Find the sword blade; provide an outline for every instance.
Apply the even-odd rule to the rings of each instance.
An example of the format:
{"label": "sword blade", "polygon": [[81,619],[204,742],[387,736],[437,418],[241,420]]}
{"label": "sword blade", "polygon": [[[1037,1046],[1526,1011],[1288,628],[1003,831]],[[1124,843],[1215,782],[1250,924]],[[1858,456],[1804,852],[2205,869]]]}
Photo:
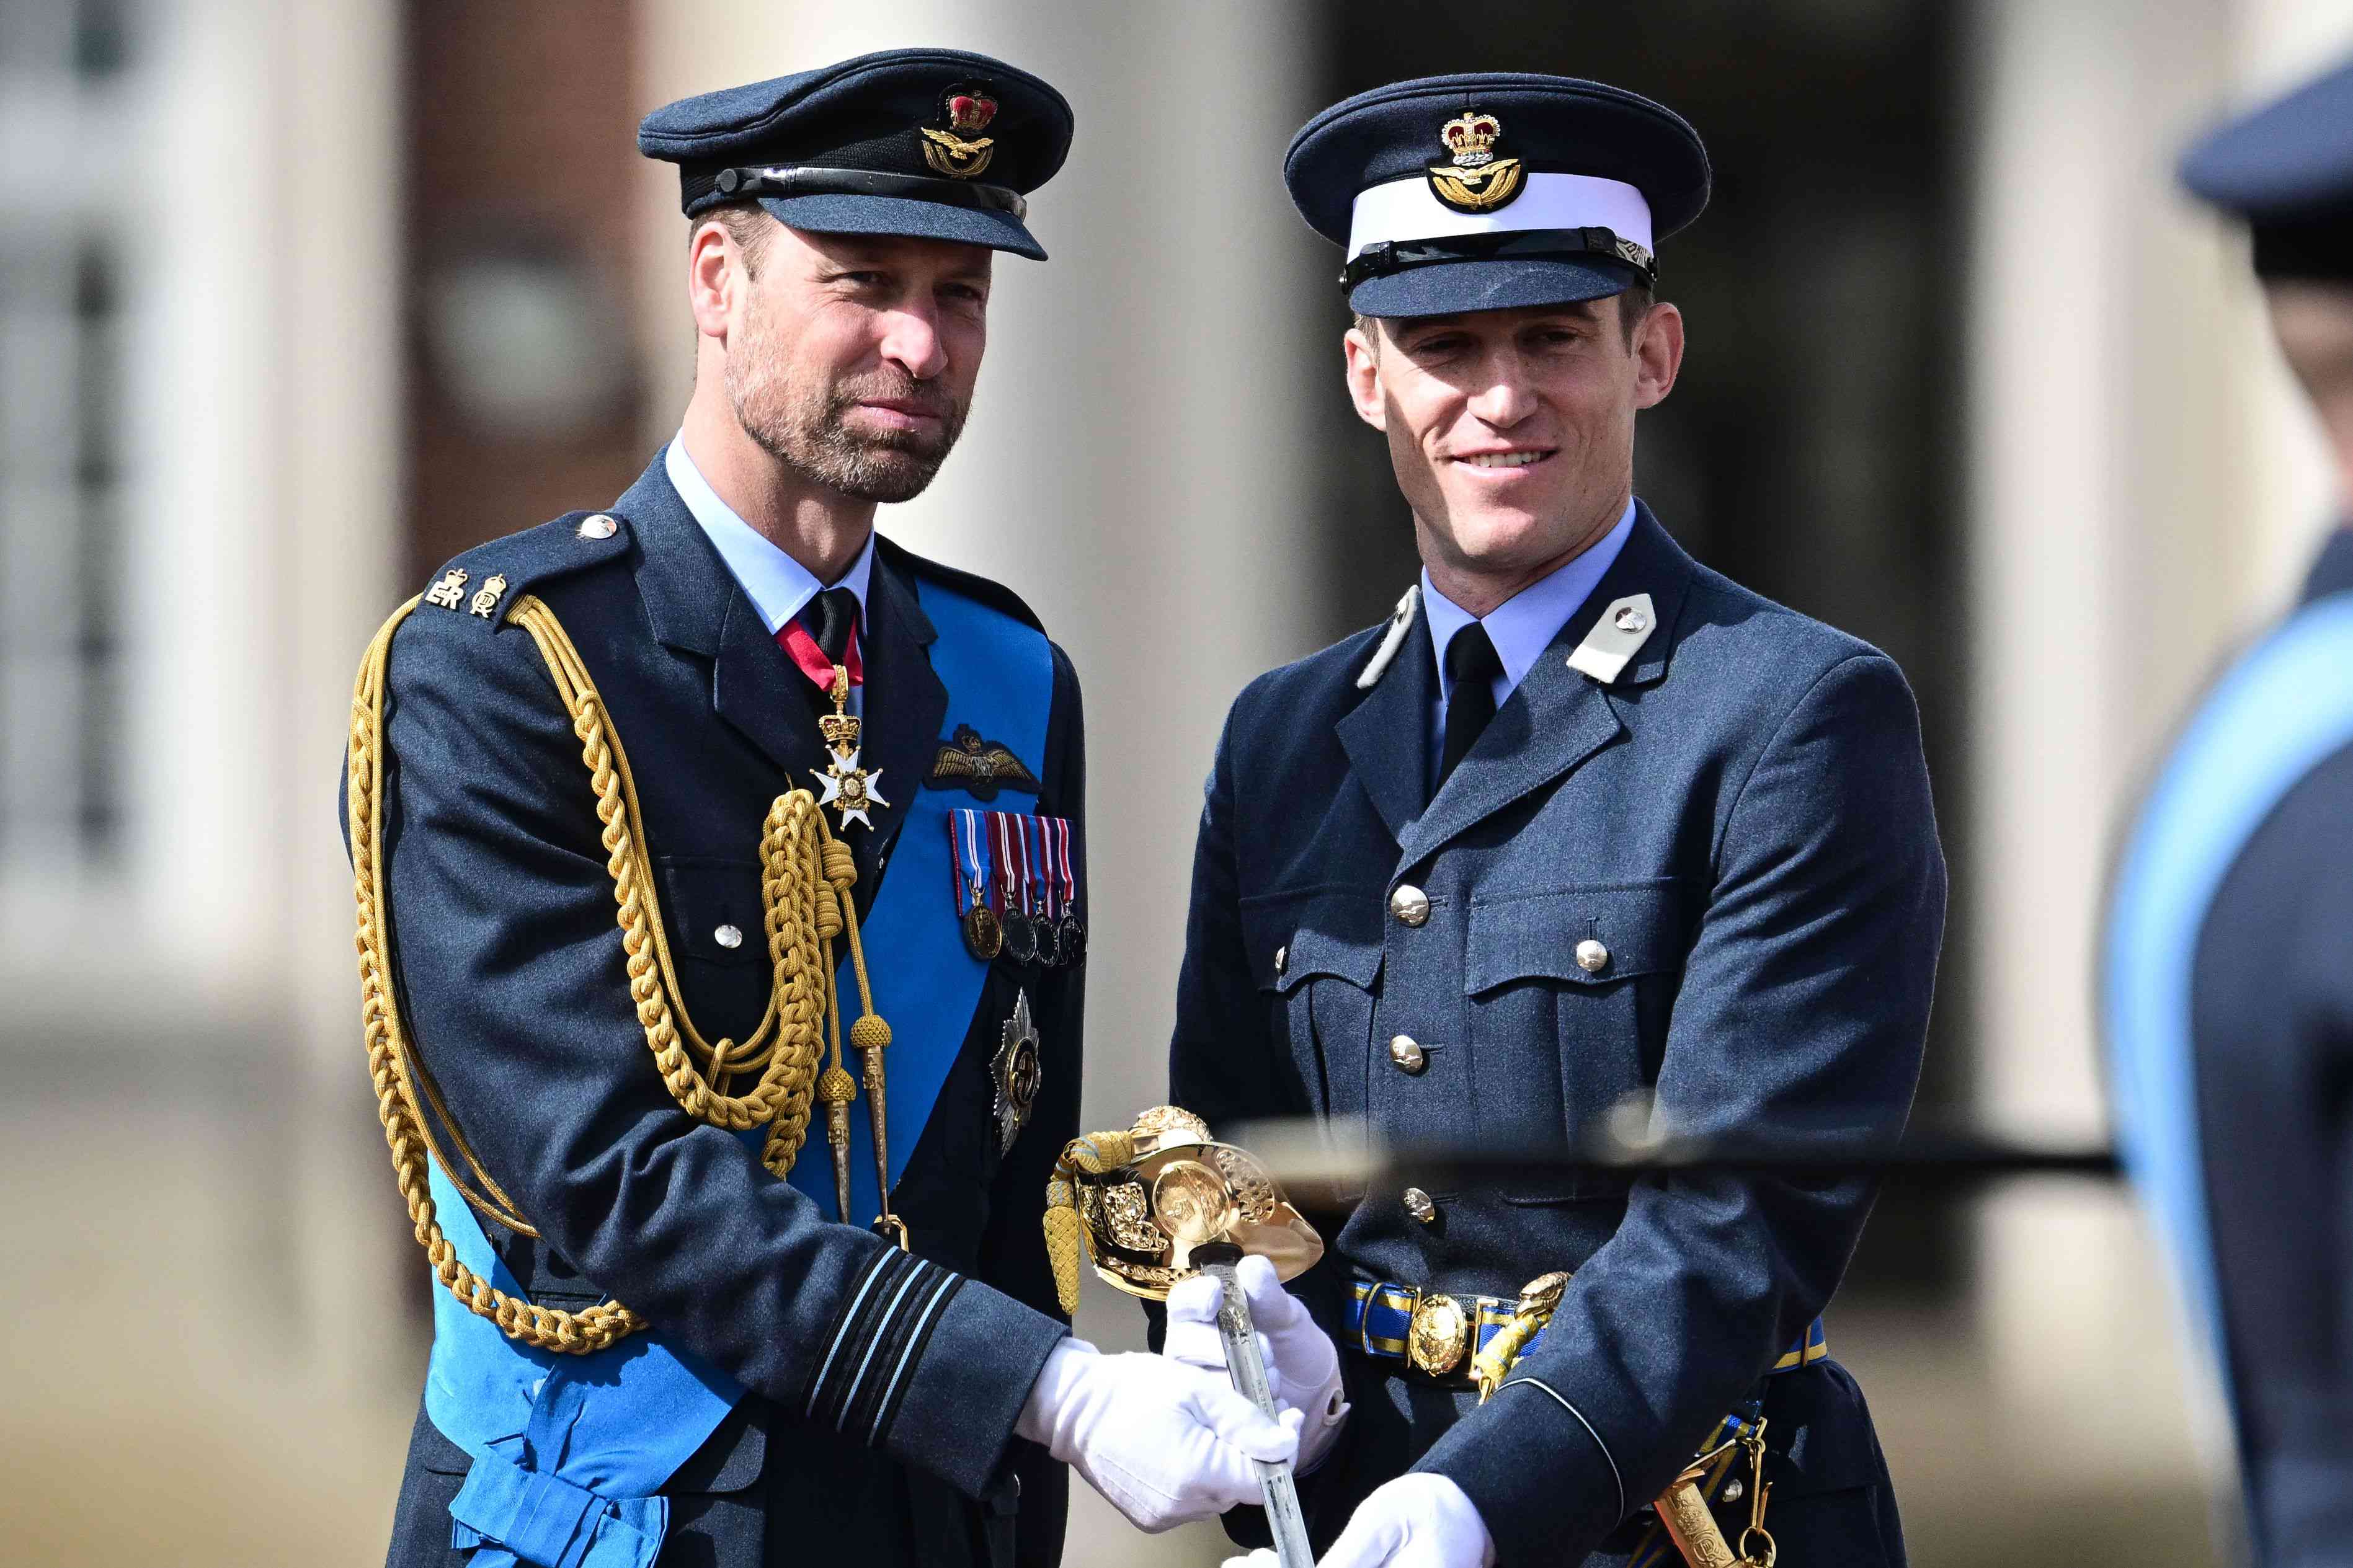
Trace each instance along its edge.
{"label": "sword blade", "polygon": [[[1233,1262],[1205,1262],[1203,1270],[1219,1281],[1223,1297],[1217,1321],[1234,1386],[1271,1419],[1276,1417],[1276,1406],[1244,1290],[1237,1279]],[[1277,1558],[1282,1568],[1314,1568],[1292,1464],[1283,1462],[1255,1461]]]}

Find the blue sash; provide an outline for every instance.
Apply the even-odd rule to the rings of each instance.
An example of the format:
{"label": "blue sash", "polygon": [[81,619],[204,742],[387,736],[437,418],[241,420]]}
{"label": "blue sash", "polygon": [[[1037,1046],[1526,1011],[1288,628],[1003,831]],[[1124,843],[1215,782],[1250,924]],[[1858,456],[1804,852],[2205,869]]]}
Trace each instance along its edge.
{"label": "blue sash", "polygon": [[2105,942],[2103,991],[2118,1139],[2126,1164],[2158,1217],[2192,1314],[2228,1393],[2228,1370],[2220,1352],[2220,1303],[2206,1208],[2190,1029],[2194,952],[2213,897],[2246,842],[2285,794],[2316,763],[2353,741],[2353,595],[2314,602],[2253,649],[2223,678],[2186,729],[2157,782],[2122,858]]}
{"label": "blue sash", "polygon": [[[471,1568],[651,1568],[668,1529],[670,1501],[658,1491],[723,1421],[744,1392],[730,1376],[646,1331],[595,1355],[573,1356],[525,1347],[435,1285],[435,1335],[424,1401],[433,1425],[475,1460],[451,1508],[453,1548],[476,1550]],[[876,1006],[894,1033],[886,1055],[886,1106],[894,1185],[967,1036],[987,968],[962,945],[946,795],[902,780],[908,812],[892,853],[892,872],[861,929]],[[918,584],[918,597],[937,631],[930,662],[949,692],[948,729],[964,722],[1041,766],[1052,683],[1051,656],[1044,636],[1001,613],[937,585]],[[497,1257],[473,1212],[436,1163],[428,1175],[444,1233],[468,1268],[520,1299],[522,1288]],[[853,1218],[878,1213],[868,1116],[862,1103],[852,1106]],[[835,1200],[822,1127],[814,1127],[791,1179],[829,1215]],[[843,1007],[854,1018],[857,992],[845,948],[839,979]],[[738,1134],[755,1159],[765,1131]]]}

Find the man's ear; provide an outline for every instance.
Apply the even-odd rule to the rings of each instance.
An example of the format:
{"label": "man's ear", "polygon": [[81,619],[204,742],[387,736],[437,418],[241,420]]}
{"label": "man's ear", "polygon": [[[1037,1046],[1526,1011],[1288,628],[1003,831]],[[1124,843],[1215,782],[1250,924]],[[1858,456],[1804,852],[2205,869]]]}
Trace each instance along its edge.
{"label": "man's ear", "polygon": [[691,311],[699,335],[725,342],[732,329],[733,310],[745,278],[741,258],[723,226],[715,222],[700,225],[690,237],[688,279]]}
{"label": "man's ear", "polygon": [[1662,301],[1651,304],[1636,331],[1632,350],[1636,363],[1636,408],[1648,410],[1664,400],[1676,382],[1684,349],[1684,325],[1679,309],[1672,303]]}
{"label": "man's ear", "polygon": [[1352,327],[1344,336],[1345,374],[1352,401],[1361,419],[1375,429],[1387,431],[1387,402],[1380,381],[1380,351],[1368,334],[1381,331],[1377,321],[1366,328]]}

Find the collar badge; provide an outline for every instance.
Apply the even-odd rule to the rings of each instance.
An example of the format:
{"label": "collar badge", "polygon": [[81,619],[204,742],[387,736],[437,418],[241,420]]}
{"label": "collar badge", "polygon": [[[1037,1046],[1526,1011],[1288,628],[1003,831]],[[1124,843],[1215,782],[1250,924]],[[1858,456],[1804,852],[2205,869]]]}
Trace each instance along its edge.
{"label": "collar badge", "polygon": [[1525,171],[1518,157],[1498,157],[1494,146],[1504,132],[1500,121],[1493,114],[1472,110],[1444,123],[1438,135],[1452,157],[1449,163],[1426,168],[1432,194],[1448,208],[1464,213],[1486,213],[1508,205],[1521,190]]}
{"label": "collar badge", "polygon": [[948,89],[941,100],[938,127],[921,127],[923,154],[929,166],[938,174],[959,179],[975,178],[986,171],[994,156],[994,139],[977,134],[988,128],[999,108],[992,90],[986,83],[961,83]]}

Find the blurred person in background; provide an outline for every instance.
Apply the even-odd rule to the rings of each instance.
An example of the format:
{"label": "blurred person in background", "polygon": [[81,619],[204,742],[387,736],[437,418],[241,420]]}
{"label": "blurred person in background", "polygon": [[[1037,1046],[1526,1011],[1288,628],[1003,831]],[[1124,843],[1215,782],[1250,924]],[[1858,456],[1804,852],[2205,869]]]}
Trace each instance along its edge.
{"label": "blurred person in background", "polygon": [[[2289,616],[2231,664],[2184,724],[2126,841],[2108,910],[2103,985],[2116,1121],[2127,1163],[2157,1214],[2192,1316],[2213,1355],[2229,1405],[2255,1558],[2270,1565],[2341,1563],[2353,1543],[2353,1453],[2344,1436],[2353,1400],[2353,528],[2332,529]],[[2213,132],[2185,155],[2180,176],[2192,193],[2246,221],[2276,341],[2319,416],[2346,495],[2353,497],[2353,64]]]}
{"label": "blurred person in background", "polygon": [[[1893,1140],[1905,1122],[1920,1065],[1944,910],[1945,879],[1913,696],[1896,665],[1874,648],[1752,594],[1688,558],[1630,488],[1637,415],[1670,395],[1685,349],[1681,312],[1655,298],[1657,243],[1700,214],[1711,174],[1699,136],[1670,110],[1608,85],[1502,73],[1410,80],[1355,96],[1313,119],[1290,145],[1284,176],[1310,226],[1346,248],[1345,382],[1360,417],[1385,436],[1424,567],[1390,621],[1258,679],[1234,703],[1206,787],[1171,1059],[1172,1099],[1218,1126],[1275,1117],[1362,1121],[1387,1143],[1562,1150],[1594,1128],[1820,1150]],[[1378,1185],[1355,1204],[1324,1263],[1285,1292],[1261,1261],[1246,1266],[1278,1385],[1303,1414],[1303,1495],[1326,1568],[1672,1562],[1652,1500],[1705,1454],[1694,1506],[1734,1542],[1771,1486],[1765,1522],[1785,1561],[1850,1567],[1905,1561],[1894,1493],[1865,1403],[1820,1326],[1873,1202],[1873,1181],[1580,1173],[1488,1191]],[[1188,1284],[1170,1299],[1166,1353],[1219,1365],[1212,1290]]]}
{"label": "blurred person in background", "polygon": [[[1082,720],[1072,667],[1012,593],[879,541],[874,510],[923,491],[957,439],[983,353],[994,251],[1040,258],[1023,200],[1064,162],[1072,116],[1054,88],[1002,62],[948,50],[901,50],[672,103],[642,122],[640,150],[678,165],[690,231],[683,278],[697,334],[697,378],[681,432],[622,498],[459,554],[372,647],[356,721],[345,818],[361,888],[371,1054],[403,1188],[437,1272],[435,1342],[395,1521],[392,1563],[644,1568],[649,1563],[1052,1564],[1060,1555],[1068,1462],[1145,1529],[1206,1517],[1258,1494],[1250,1459],[1288,1458],[1296,1441],[1217,1377],[1146,1354],[1103,1355],[1068,1335],[1036,1225],[1036,1197],[1078,1114],[1085,908]],[[818,941],[858,933],[865,957],[840,974],[830,1058],[814,1024],[828,984]]]}

